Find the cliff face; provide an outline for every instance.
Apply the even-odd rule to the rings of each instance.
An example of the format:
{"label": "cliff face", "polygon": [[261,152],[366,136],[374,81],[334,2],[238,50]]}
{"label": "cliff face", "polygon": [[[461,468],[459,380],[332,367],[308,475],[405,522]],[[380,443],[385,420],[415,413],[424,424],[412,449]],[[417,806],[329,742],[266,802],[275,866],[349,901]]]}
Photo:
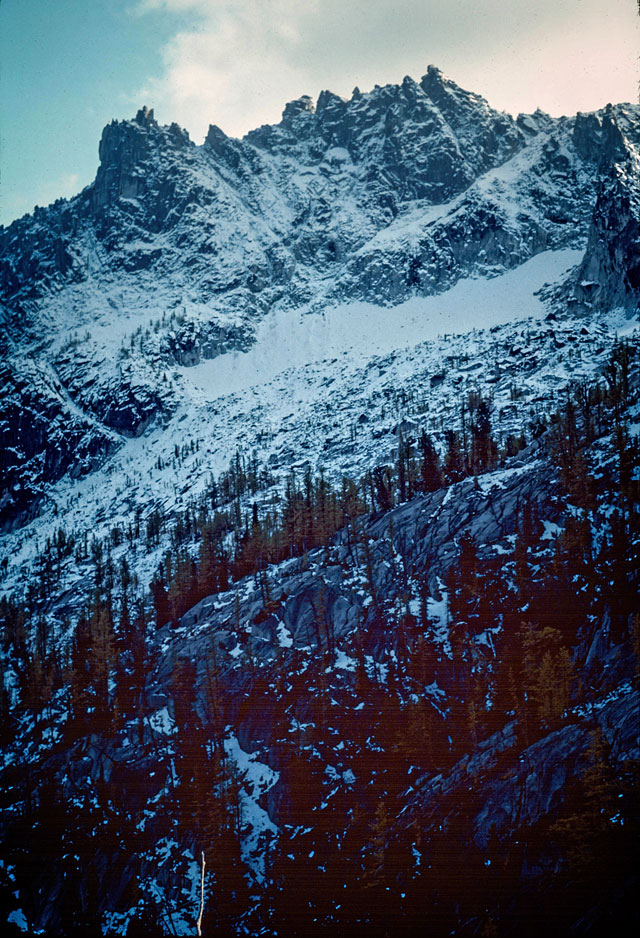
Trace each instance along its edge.
{"label": "cliff face", "polygon": [[45,373],[33,361],[22,359],[19,369],[11,360],[0,368],[3,398],[1,433],[0,468],[3,479],[3,492],[0,507],[4,527],[17,520],[25,521],[35,514],[46,497],[46,485],[57,481],[68,473],[75,478],[96,468],[118,445],[118,440],[95,420],[85,414],[70,401],[55,373]]}
{"label": "cliff face", "polygon": [[640,193],[639,189],[640,167],[638,160],[638,139],[636,135],[626,137],[623,130],[629,123],[629,115],[623,113],[618,120],[610,107],[603,116],[601,133],[602,149],[599,162],[600,182],[597,199],[589,232],[585,257],[579,271],[575,291],[576,298],[588,308],[604,303],[624,305],[631,309],[638,308],[640,240]]}

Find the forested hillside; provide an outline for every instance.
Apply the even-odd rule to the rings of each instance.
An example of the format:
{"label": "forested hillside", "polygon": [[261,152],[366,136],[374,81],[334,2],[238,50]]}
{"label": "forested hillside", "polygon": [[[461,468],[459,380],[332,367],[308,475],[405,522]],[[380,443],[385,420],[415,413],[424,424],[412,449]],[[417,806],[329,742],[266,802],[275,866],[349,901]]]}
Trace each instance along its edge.
{"label": "forested hillside", "polygon": [[200,148],[177,125],[161,126],[148,109],[104,128],[96,181],[73,199],[40,209],[0,232],[2,385],[1,389],[0,694],[0,906],[6,935],[326,935],[610,936],[636,933],[640,848],[640,424],[638,107],[624,104],[573,118],[504,115],[431,68],[421,81],[290,102],[280,123],[234,141],[214,126]]}

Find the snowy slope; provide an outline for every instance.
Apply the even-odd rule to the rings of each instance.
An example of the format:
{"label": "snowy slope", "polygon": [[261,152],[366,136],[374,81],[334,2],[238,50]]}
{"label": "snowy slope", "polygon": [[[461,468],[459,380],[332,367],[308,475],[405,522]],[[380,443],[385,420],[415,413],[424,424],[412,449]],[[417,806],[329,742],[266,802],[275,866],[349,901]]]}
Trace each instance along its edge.
{"label": "snowy slope", "polygon": [[[323,312],[322,328],[314,319],[311,359],[337,355],[354,330],[368,336],[368,351],[391,351],[396,341],[391,319],[405,318],[402,345],[455,329],[461,303],[479,327],[487,322],[466,298],[464,285],[439,307],[413,303],[447,291],[462,279],[499,276],[549,251],[588,249],[560,288],[576,312],[635,305],[638,206],[634,162],[639,137],[637,108],[622,105],[591,115],[555,120],[538,113],[514,121],[430,68],[424,79],[355,93],[348,102],[324,91],[315,105],[307,98],[286,105],[280,125],[260,128],[238,142],[212,126],[203,146],[197,148],[177,125],[161,126],[145,108],[132,121],[114,121],[103,130],[97,180],[74,199],[39,210],[0,232],[0,263],[3,286],[0,341],[11,368],[24,375],[23,394],[43,432],[36,434],[10,417],[16,398],[0,393],[0,424],[5,440],[1,524],[6,529],[36,514],[51,484],[68,472],[75,476],[93,468],[96,460],[77,456],[75,442],[46,434],[46,415],[53,407],[64,420],[96,426],[84,450],[101,453],[172,419],[190,387],[184,366],[197,365],[194,388],[211,385],[210,373],[230,391],[244,384],[253,359],[244,360],[237,377],[228,357],[210,369],[201,363],[250,346],[257,331],[274,330],[277,358],[261,340],[254,355],[268,358],[272,376],[288,355],[298,356],[297,319],[309,312]],[[425,332],[419,323],[427,314],[433,325]],[[386,313],[354,302],[394,308]],[[39,382],[38,371],[54,380]],[[372,338],[384,331],[382,346]]]}
{"label": "snowy slope", "polygon": [[[68,529],[105,537],[116,524],[126,525],[135,507],[144,521],[156,506],[171,515],[206,487],[211,477],[227,469],[237,450],[271,469],[275,485],[260,497],[270,501],[282,491],[291,466],[321,468],[338,483],[343,473],[356,477],[377,463],[394,459],[399,425],[407,438],[416,438],[423,427],[443,446],[445,426],[457,419],[458,401],[472,388],[492,397],[499,440],[520,432],[555,405],[570,382],[593,375],[603,363],[609,341],[636,328],[622,310],[586,321],[581,317],[548,320],[549,310],[538,291],[564,278],[582,256],[572,250],[544,253],[513,271],[492,279],[468,279],[438,297],[415,298],[390,309],[361,302],[328,306],[322,313],[285,310],[272,312],[257,326],[255,344],[246,352],[231,352],[189,367],[175,367],[169,372],[168,387],[176,402],[174,414],[136,438],[124,438],[117,452],[97,472],[80,479],[65,478],[47,488],[48,508],[35,520],[4,537],[8,568],[4,589],[14,589],[28,577],[40,544],[53,537],[62,520]],[[163,546],[140,562],[140,578],[149,582]],[[176,466],[174,452],[196,440],[199,447]],[[93,334],[115,344],[113,328],[96,323]],[[124,546],[114,551],[114,560],[127,551]]]}

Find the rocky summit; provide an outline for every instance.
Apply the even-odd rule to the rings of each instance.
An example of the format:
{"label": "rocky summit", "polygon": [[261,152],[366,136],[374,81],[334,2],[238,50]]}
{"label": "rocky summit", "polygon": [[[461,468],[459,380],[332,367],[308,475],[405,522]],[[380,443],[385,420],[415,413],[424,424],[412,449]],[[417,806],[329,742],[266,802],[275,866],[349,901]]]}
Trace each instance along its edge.
{"label": "rocky summit", "polygon": [[281,121],[234,140],[213,124],[200,146],[178,124],[161,125],[148,107],[104,127],[95,181],[75,197],[36,210],[0,231],[0,405],[1,837],[0,899],[6,935],[355,935],[631,935],[638,921],[640,714],[640,338],[640,106],[622,103],[573,117],[503,114],[429,65],[425,76],[342,97],[326,91],[286,103]]}

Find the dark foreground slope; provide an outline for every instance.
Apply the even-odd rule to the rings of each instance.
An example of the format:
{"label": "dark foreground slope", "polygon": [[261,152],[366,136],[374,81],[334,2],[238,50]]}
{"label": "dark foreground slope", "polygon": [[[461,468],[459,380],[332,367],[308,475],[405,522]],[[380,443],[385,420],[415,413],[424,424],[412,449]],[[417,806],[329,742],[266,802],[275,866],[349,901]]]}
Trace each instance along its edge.
{"label": "dark foreground slope", "polygon": [[[483,398],[471,402],[468,420],[441,460],[423,438],[419,457],[408,454],[335,492],[321,476],[289,489],[279,519],[220,500],[229,477],[173,526],[174,549],[153,581],[154,619],[150,620],[128,565],[112,566],[109,544],[51,545],[51,557],[73,555],[90,570],[86,606],[67,645],[38,630],[38,602],[64,602],[50,583],[48,598],[3,601],[5,645],[10,655],[17,693],[3,696],[3,905],[9,920],[37,934],[193,934],[199,907],[201,856],[206,856],[203,935],[422,934],[445,935],[628,934],[637,920],[639,707],[638,348],[634,340],[611,348],[604,375],[583,386],[511,453],[497,447]],[[129,558],[145,550],[145,537],[131,530],[111,537],[131,538]],[[201,545],[191,560],[181,546],[195,538]]]}

